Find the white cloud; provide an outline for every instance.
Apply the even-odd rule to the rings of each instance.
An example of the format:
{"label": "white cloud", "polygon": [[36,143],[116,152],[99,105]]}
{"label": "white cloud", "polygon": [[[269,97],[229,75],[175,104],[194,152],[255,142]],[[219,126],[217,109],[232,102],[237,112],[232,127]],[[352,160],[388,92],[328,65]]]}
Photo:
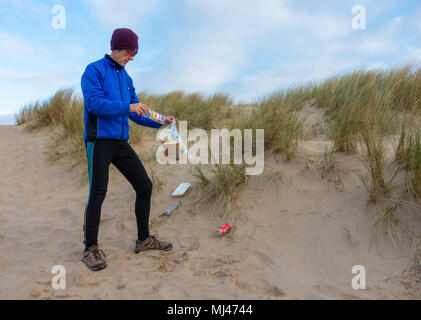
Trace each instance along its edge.
{"label": "white cloud", "polygon": [[370,38],[372,39],[366,39],[360,42],[356,47],[357,51],[358,51],[363,54],[371,55],[380,54],[391,54],[396,53],[398,49],[398,45],[394,40],[390,39],[376,39]]}
{"label": "white cloud", "polygon": [[[82,74],[77,75],[78,72],[83,72],[81,67],[77,67],[72,63],[71,58],[78,57],[84,53],[86,50],[76,43],[67,43],[65,42],[57,44],[54,50],[47,46],[21,36],[4,32],[0,32],[0,59],[9,63],[2,65],[8,69],[0,69],[0,75],[2,79],[27,81],[30,84],[38,88],[45,88],[49,86],[64,85],[68,83],[70,78],[74,80]],[[52,52],[60,52],[65,54],[56,55]]]}
{"label": "white cloud", "polygon": [[393,22],[394,24],[398,24],[402,23],[403,19],[401,16],[400,16],[393,18]]}
{"label": "white cloud", "polygon": [[78,57],[83,53],[84,49],[80,46],[74,43],[70,44],[66,42],[55,44],[53,48],[22,36],[15,34],[0,31],[0,60],[4,62],[1,67],[0,72],[0,96],[2,96],[2,102],[0,105],[0,112],[4,113],[17,112],[18,108],[29,102],[47,97],[60,88],[78,86],[80,82],[80,77],[83,72],[83,68],[73,61],[73,57]]}
{"label": "white cloud", "polygon": [[133,0],[118,1],[112,0],[86,0],[87,4],[90,6],[94,16],[101,24],[109,28],[124,27],[134,27],[142,24],[145,19],[158,7],[158,2],[154,0],[141,0],[143,1]]}
{"label": "white cloud", "polygon": [[45,88],[52,87],[53,84],[63,84],[69,81],[65,79],[73,78],[76,76],[80,76],[83,72],[83,68],[76,68],[78,69],[66,70],[37,71],[20,72],[12,70],[0,69],[0,78],[10,80],[28,81],[32,86],[41,88]]}
{"label": "white cloud", "polygon": [[193,45],[183,45],[184,50],[177,52],[173,52],[171,62],[160,66],[158,70],[150,70],[146,77],[142,77],[148,88],[160,92],[181,89],[188,91],[199,91],[209,93],[216,91],[224,83],[233,79],[245,57],[237,53],[235,47],[232,47],[227,44],[223,45],[219,44],[217,45],[201,42],[199,46]]}
{"label": "white cloud", "polygon": [[[413,46],[421,36],[420,10],[407,15],[390,15],[390,11],[397,6],[396,1],[389,0],[379,3],[372,0],[362,0],[358,2],[367,7],[368,29],[356,31],[351,28],[353,0],[340,3],[331,0],[327,2],[282,0],[218,0],[142,1],[128,0],[123,3],[116,1],[85,0],[95,19],[108,30],[117,27],[130,27],[145,35],[145,44],[134,63],[127,67],[134,80],[137,89],[161,93],[177,89],[202,92],[208,94],[220,90],[228,92],[239,99],[253,99],[271,91],[312,80],[320,80],[331,75],[363,67],[389,66],[393,63],[405,60],[421,61],[421,49]],[[30,87],[32,96],[39,98],[66,85],[78,85],[85,65],[79,67],[80,60],[86,60],[86,48],[78,44],[78,37],[58,43],[52,48],[20,36],[0,31],[0,59],[9,63],[0,68],[0,76],[7,81],[0,84],[4,93],[9,87],[8,82]],[[14,0],[16,9],[27,4],[35,6],[35,1]],[[108,39],[104,44],[104,51],[109,49]],[[37,8],[39,14],[44,14],[45,8]],[[385,15],[391,17],[388,22],[383,19]],[[376,19],[376,24],[368,23]],[[51,15],[49,6],[47,16]],[[158,34],[159,38],[150,39]],[[11,60],[17,67],[10,65]]]}
{"label": "white cloud", "polygon": [[349,18],[337,16],[317,15],[302,15],[299,21],[296,21],[297,25],[303,25],[307,31],[318,37],[322,39],[326,39],[339,37],[351,33],[351,28],[348,22]]}
{"label": "white cloud", "polygon": [[83,55],[87,52],[85,48],[80,45],[76,43],[67,43],[63,45],[62,46],[62,52],[66,52],[69,56],[77,58]]}
{"label": "white cloud", "polygon": [[11,0],[9,4],[10,6],[8,11],[12,13],[17,16],[24,17],[28,14],[35,15],[50,15],[52,6],[51,7],[39,1],[33,0]]}
{"label": "white cloud", "polygon": [[[292,83],[298,83],[300,80],[297,73],[293,74],[282,72],[275,73],[266,71],[252,75],[248,75],[242,78],[240,82],[240,87],[238,91],[236,96],[239,101],[254,101],[262,97],[262,95],[269,94],[273,92],[278,90],[283,87],[286,87]],[[300,69],[299,73],[302,74]]]}
{"label": "white cloud", "polygon": [[13,34],[0,31],[0,50],[1,54],[10,57],[14,57],[14,58],[23,56],[25,57],[29,57],[33,54],[46,55],[50,53],[50,51],[47,47],[40,44],[36,42],[22,37],[18,35]]}
{"label": "white cloud", "polygon": [[289,9],[286,6],[287,1],[283,0],[272,0],[260,1],[244,0],[240,2],[233,0],[223,0],[205,1],[185,0],[183,4],[186,15],[189,19],[200,21],[202,25],[204,24],[208,26],[218,27],[222,29],[235,30],[240,33],[242,32],[246,33],[256,31],[256,32],[267,29],[276,29],[290,19]]}
{"label": "white cloud", "polygon": [[[206,93],[211,93],[233,83],[240,83],[251,92],[256,92],[256,86],[263,89],[261,83],[266,83],[271,88],[283,86],[294,78],[290,76],[282,76],[263,70],[261,74],[262,81],[256,80],[259,73],[252,72],[243,79],[241,75],[253,63],[252,59],[264,59],[263,55],[271,55],[270,59],[282,62],[282,55],[291,50],[296,53],[304,46],[293,48],[296,41],[313,42],[318,39],[322,41],[343,36],[352,32],[349,23],[350,17],[345,17],[326,14],[302,12],[297,11],[289,5],[289,1],[281,0],[268,0],[259,2],[247,0],[241,2],[230,0],[198,1],[192,0],[186,0],[180,3],[183,14],[184,22],[189,28],[181,28],[173,30],[165,36],[170,39],[167,49],[170,53],[167,58],[162,58],[165,62],[154,70],[143,74],[142,79],[147,78],[142,87],[152,91],[164,92],[169,90],[182,89],[188,91],[200,91]],[[269,47],[275,51],[269,53]]]}
{"label": "white cloud", "polygon": [[419,48],[411,48],[408,53],[407,57],[407,61],[410,63],[418,64],[421,65],[421,47]]}
{"label": "white cloud", "polygon": [[[396,16],[376,29],[356,31],[351,28],[351,8],[355,3],[351,1],[340,3],[330,1],[324,4],[296,2],[291,0],[244,0],[240,2],[233,0],[214,0],[210,1],[180,0],[175,4],[170,1],[155,2],[150,0],[140,2],[128,0],[123,6],[114,1],[86,0],[94,12],[94,16],[104,25],[109,28],[120,26],[138,27],[144,33],[152,32],[145,23],[141,29],[142,22],[151,19],[163,29],[163,49],[145,61],[149,65],[135,66],[133,76],[136,84],[141,83],[139,88],[157,92],[179,89],[209,93],[226,88],[233,88],[233,94],[242,97],[254,97],[261,93],[304,81],[321,79],[333,74],[360,67],[386,65],[390,59],[396,59],[400,52],[418,59],[418,51],[409,52],[410,48],[402,46],[402,26],[408,21],[407,16]],[[367,19],[376,19],[387,13],[396,6],[396,1],[389,0],[379,3],[372,0],[360,0],[367,10]]]}
{"label": "white cloud", "polygon": [[341,14],[322,14],[296,10],[290,5],[294,2],[285,0],[267,0],[263,1],[247,0],[243,0],[240,5],[237,0],[222,0],[206,1],[186,0],[184,4],[186,15],[196,21],[200,21],[200,25],[213,30],[219,30],[222,35],[226,32],[235,31],[239,38],[246,37],[246,38],[255,37],[269,36],[274,33],[292,36],[301,32],[309,33],[321,38],[326,38],[340,36],[350,32],[351,30],[349,23],[351,17],[345,16]]}

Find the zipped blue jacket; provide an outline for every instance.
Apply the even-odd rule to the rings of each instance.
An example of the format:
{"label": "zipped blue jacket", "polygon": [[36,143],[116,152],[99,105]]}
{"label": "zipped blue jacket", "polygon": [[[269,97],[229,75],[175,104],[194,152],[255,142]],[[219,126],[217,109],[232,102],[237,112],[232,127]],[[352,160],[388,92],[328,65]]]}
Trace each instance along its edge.
{"label": "zipped blue jacket", "polygon": [[129,140],[129,118],[133,121],[140,125],[156,128],[160,128],[161,124],[139,115],[136,113],[130,113],[130,104],[139,102],[132,80],[124,68],[114,61],[108,54],[103,58],[88,65],[83,74],[81,80],[81,86],[84,98],[84,122],[85,126],[84,137],[85,142],[97,139],[106,139]]}

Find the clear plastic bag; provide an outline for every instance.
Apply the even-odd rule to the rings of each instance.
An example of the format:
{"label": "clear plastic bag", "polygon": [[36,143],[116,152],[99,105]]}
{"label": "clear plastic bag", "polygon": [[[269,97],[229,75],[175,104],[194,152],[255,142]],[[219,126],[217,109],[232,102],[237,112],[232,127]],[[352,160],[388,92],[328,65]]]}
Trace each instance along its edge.
{"label": "clear plastic bag", "polygon": [[173,153],[175,153],[175,160],[178,160],[186,154],[186,150],[185,145],[181,139],[178,132],[175,121],[174,121],[169,125],[160,130],[157,135],[157,139],[163,143],[165,152],[164,152],[166,157],[170,158]]}

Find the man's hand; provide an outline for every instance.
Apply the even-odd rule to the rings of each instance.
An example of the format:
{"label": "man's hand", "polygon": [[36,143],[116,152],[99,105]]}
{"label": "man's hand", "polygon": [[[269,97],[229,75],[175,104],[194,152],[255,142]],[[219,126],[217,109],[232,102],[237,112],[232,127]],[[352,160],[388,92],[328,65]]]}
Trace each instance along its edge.
{"label": "man's hand", "polygon": [[165,124],[164,122],[163,126],[167,126],[175,120],[176,119],[172,116],[166,116],[165,120]]}
{"label": "man's hand", "polygon": [[145,116],[143,115],[145,115],[149,112],[149,108],[144,104],[140,103],[136,103],[134,104],[130,104],[130,112],[135,112],[139,115]]}

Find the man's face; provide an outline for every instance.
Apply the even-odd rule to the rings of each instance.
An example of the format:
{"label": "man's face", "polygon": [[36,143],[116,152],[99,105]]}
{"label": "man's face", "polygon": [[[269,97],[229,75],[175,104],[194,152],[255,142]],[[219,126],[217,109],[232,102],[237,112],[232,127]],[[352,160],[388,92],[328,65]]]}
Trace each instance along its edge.
{"label": "man's face", "polygon": [[137,53],[133,50],[128,50],[124,49],[122,50],[114,50],[112,55],[116,62],[120,64],[123,67],[125,67],[128,62],[133,60],[136,54]]}

